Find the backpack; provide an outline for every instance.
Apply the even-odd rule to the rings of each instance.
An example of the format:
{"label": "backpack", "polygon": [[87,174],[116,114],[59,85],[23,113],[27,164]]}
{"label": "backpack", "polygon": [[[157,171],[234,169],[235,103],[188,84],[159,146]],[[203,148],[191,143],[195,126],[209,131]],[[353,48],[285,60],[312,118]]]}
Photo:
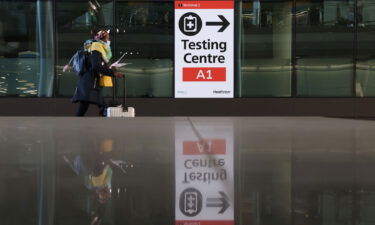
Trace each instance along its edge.
{"label": "backpack", "polygon": [[73,69],[78,76],[81,76],[89,70],[89,54],[87,51],[83,50],[78,50],[74,55],[72,59]]}

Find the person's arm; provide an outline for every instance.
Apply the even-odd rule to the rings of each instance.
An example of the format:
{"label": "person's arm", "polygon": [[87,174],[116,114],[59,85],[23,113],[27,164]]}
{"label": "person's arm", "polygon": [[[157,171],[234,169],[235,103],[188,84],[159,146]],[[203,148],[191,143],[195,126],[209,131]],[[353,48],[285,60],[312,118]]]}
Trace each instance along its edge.
{"label": "person's arm", "polygon": [[69,61],[68,64],[66,64],[63,68],[63,72],[66,72],[70,70],[72,66],[71,65],[73,61],[74,55],[73,55]]}
{"label": "person's arm", "polygon": [[103,65],[102,64],[102,57],[100,52],[98,51],[93,51],[91,57],[91,62],[92,68],[94,73],[100,73],[104,75],[111,76],[113,77],[115,75],[114,72],[114,71]]}

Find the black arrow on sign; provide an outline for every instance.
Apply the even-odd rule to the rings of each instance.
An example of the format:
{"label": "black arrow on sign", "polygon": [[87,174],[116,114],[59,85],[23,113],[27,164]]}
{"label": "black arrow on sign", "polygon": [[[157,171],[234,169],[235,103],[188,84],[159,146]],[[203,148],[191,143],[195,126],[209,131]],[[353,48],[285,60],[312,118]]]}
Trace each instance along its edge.
{"label": "black arrow on sign", "polygon": [[230,205],[228,201],[229,199],[225,193],[220,191],[219,193],[221,196],[221,198],[207,198],[207,202],[206,206],[209,207],[221,207],[221,211],[220,209],[219,214],[221,214],[225,212],[226,210]]}
{"label": "black arrow on sign", "polygon": [[218,16],[221,20],[221,22],[206,22],[206,25],[209,26],[221,26],[221,28],[217,31],[219,32],[223,32],[229,25],[230,24],[228,20],[222,15],[218,15]]}

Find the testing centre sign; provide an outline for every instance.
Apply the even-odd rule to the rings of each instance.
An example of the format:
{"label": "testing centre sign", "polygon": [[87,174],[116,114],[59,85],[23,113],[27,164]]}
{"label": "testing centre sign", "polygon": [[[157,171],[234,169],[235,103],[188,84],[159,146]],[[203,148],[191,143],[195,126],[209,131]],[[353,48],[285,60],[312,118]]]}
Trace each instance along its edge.
{"label": "testing centre sign", "polygon": [[229,124],[218,124],[205,126],[203,125],[196,127],[204,138],[200,139],[188,125],[176,124],[175,131],[175,164],[176,170],[175,221],[175,225],[234,225],[234,191],[233,150],[233,127]]}
{"label": "testing centre sign", "polygon": [[234,30],[234,1],[177,1],[175,3],[175,98],[233,98],[233,94],[234,90],[233,85],[234,80],[233,63],[233,58],[234,52],[233,48]]}

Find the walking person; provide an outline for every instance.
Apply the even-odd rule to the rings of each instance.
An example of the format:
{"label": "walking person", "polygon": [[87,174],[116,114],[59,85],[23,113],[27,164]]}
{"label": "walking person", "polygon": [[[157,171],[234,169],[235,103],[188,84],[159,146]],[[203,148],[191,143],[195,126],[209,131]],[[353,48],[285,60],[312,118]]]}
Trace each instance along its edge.
{"label": "walking person", "polygon": [[[110,38],[108,30],[101,30],[94,33],[94,39],[86,41],[84,45],[85,50],[89,53],[88,56],[88,70],[84,74],[80,76],[72,101],[74,103],[79,103],[78,109],[75,116],[84,116],[88,109],[90,104],[98,105],[99,109],[99,115],[103,116],[105,108],[105,104],[103,96],[102,91],[103,86],[111,86],[113,77],[120,78],[123,76],[120,72],[116,72],[109,68],[108,64],[112,56],[112,52],[110,46]],[[64,71],[70,66],[68,65],[64,67]],[[103,83],[107,83],[111,83],[109,85]],[[107,80],[103,81],[105,77]]]}

